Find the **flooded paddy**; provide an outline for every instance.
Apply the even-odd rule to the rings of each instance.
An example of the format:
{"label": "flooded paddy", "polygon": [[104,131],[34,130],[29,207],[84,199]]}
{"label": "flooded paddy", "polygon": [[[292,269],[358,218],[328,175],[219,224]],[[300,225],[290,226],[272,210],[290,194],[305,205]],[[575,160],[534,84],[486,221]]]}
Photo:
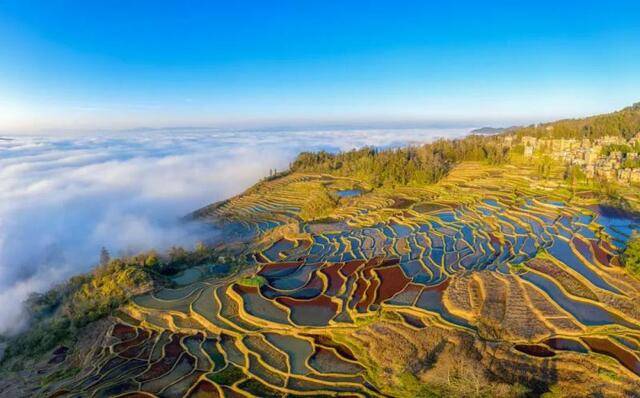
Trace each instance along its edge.
{"label": "flooded paddy", "polygon": [[547,358],[555,356],[555,353],[546,347],[542,345],[530,344],[518,344],[514,346],[515,351],[516,350],[529,355],[542,358]]}
{"label": "flooded paddy", "polygon": [[347,189],[345,190],[340,190],[336,191],[337,196],[341,198],[346,198],[355,197],[359,196],[363,194],[362,190],[358,189]]}
{"label": "flooded paddy", "polygon": [[[490,177],[456,177],[472,189],[468,195],[455,191],[456,184],[396,192],[339,190],[340,203],[358,203],[357,207],[341,206],[323,222],[304,223],[296,216],[315,184],[330,183],[330,177],[291,176],[275,181],[269,190],[261,195],[250,193],[211,211],[218,217],[231,217],[235,231],[250,231],[261,243],[243,246],[241,256],[248,261],[247,268],[264,279],[260,286],[244,286],[236,280],[207,279],[205,269],[194,268],[174,276],[177,289],[165,289],[133,299],[132,318],[166,331],[147,333],[144,328],[122,322],[111,330],[114,340],[97,361],[96,369],[74,391],[109,391],[173,394],[177,388],[193,387],[192,391],[236,396],[266,391],[273,394],[332,396],[341,393],[357,396],[380,396],[361,360],[363,353],[351,340],[369,325],[383,323],[422,337],[438,329],[506,343],[507,355],[535,365],[578,355],[597,364],[603,357],[626,373],[639,374],[640,322],[633,306],[640,287],[620,274],[617,248],[638,221],[627,214],[576,206],[565,197],[529,190],[530,181],[508,180],[501,187]],[[116,372],[121,380],[115,385],[102,381],[108,372]],[[516,186],[523,194],[513,195]]]}

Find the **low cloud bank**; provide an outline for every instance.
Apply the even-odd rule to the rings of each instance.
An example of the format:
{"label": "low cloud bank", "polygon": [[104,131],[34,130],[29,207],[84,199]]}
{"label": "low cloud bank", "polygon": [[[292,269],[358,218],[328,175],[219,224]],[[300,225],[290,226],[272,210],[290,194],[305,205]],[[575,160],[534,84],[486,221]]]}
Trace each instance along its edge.
{"label": "low cloud bank", "polygon": [[282,170],[302,150],[346,150],[367,145],[386,147],[428,141],[436,137],[461,135],[462,129],[454,131],[441,129],[437,131],[413,130],[375,131],[235,132],[207,131],[199,133],[187,132],[152,132],[69,137],[4,137],[0,142],[0,334],[16,332],[27,323],[21,303],[33,292],[41,292],[75,274],[86,272],[97,263],[100,248],[105,245],[113,254],[150,249],[164,250],[173,245],[190,246],[204,237],[202,229],[194,230],[179,222],[180,217],[205,205],[241,192],[274,169]]}

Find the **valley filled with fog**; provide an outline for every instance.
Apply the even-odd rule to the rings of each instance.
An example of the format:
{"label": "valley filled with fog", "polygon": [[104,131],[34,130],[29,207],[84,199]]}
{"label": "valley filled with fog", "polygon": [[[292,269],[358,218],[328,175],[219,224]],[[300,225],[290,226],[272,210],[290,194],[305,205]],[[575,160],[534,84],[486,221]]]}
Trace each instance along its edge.
{"label": "valley filled with fog", "polygon": [[21,304],[31,292],[42,291],[72,275],[88,271],[97,263],[101,247],[106,247],[113,256],[149,249],[163,250],[175,245],[190,246],[215,234],[214,230],[185,225],[179,221],[181,217],[203,206],[239,193],[269,174],[270,169],[284,170],[299,152],[306,150],[340,151],[371,145],[383,148],[430,141],[438,137],[463,136],[469,128],[430,130],[376,130],[249,132],[207,131],[157,131],[99,134],[80,136],[1,136],[0,144],[0,333],[10,333],[24,326],[25,318]]}

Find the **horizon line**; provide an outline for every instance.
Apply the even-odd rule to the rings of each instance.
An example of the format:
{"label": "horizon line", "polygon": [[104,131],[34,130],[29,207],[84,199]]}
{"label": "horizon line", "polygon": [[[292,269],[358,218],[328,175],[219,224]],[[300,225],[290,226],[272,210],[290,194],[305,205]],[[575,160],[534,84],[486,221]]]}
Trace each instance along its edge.
{"label": "horizon line", "polygon": [[248,118],[241,120],[195,124],[184,122],[169,123],[165,125],[154,126],[148,123],[141,123],[135,126],[128,126],[62,127],[58,126],[38,127],[0,128],[0,135],[7,136],[67,135],[86,134],[152,132],[184,130],[182,131],[212,130],[245,132],[258,131],[272,132],[277,131],[309,131],[332,130],[358,130],[395,129],[399,130],[414,129],[476,129],[485,127],[498,128],[507,128],[527,126],[565,120],[583,118],[616,112],[634,104],[615,108],[615,109],[597,112],[587,112],[568,115],[513,116],[500,119],[490,117],[445,117],[439,118],[399,117],[395,118],[389,117],[376,119],[370,118],[340,118],[321,120],[317,119],[293,118],[288,119]]}

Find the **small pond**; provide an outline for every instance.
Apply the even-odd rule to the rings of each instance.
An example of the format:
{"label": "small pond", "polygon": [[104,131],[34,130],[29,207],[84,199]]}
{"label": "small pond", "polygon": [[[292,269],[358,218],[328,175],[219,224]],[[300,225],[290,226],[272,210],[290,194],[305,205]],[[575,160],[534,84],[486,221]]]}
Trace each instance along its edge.
{"label": "small pond", "polygon": [[358,189],[349,189],[345,190],[339,190],[335,193],[341,198],[356,197],[362,195],[362,191]]}

